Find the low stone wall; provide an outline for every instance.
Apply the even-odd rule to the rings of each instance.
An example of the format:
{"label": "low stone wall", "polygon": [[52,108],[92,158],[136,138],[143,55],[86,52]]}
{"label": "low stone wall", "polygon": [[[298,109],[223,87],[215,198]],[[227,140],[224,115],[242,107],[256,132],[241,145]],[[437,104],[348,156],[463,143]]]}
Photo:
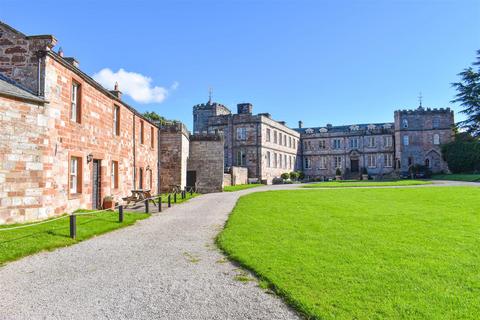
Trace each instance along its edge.
{"label": "low stone wall", "polygon": [[232,177],[230,173],[224,173],[223,178],[223,184],[224,188],[226,186],[231,186],[232,184]]}
{"label": "low stone wall", "polygon": [[248,169],[244,167],[239,167],[233,166],[235,167],[231,167],[231,185],[238,185],[247,184],[248,182]]}

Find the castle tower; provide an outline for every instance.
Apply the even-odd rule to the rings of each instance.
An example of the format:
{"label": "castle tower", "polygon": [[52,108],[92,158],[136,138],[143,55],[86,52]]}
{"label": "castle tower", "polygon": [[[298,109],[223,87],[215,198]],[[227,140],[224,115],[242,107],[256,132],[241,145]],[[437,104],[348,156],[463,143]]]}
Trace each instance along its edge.
{"label": "castle tower", "polygon": [[193,134],[206,133],[208,132],[208,121],[210,117],[222,115],[228,115],[232,112],[225,106],[221,104],[209,100],[206,104],[198,104],[193,107]]}
{"label": "castle tower", "polygon": [[414,110],[398,110],[394,112],[396,168],[401,172],[408,172],[410,166],[415,165],[424,165],[430,168],[432,172],[448,171],[448,167],[441,155],[441,145],[453,141],[454,112],[449,108],[431,109],[426,109],[421,106]]}

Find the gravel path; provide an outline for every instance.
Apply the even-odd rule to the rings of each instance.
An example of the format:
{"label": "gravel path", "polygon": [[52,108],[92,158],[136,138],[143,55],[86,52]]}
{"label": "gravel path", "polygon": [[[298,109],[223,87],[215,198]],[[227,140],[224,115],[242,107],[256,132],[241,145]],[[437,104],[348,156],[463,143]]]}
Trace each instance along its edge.
{"label": "gravel path", "polygon": [[205,195],[173,207],[133,226],[82,242],[77,245],[35,255],[8,264],[0,269],[0,319],[10,320],[15,319],[299,319],[279,298],[260,289],[255,281],[241,282],[234,278],[242,271],[225,260],[223,256],[215,247],[214,238],[221,229],[239,196],[270,187],[262,187],[239,192]]}
{"label": "gravel path", "polygon": [[[215,246],[214,238],[221,229],[238,198],[242,195],[258,191],[296,188],[295,184],[254,188],[238,192],[207,194],[171,208],[163,213],[154,215],[149,219],[140,221],[136,225],[51,252],[40,253],[0,267],[0,319],[207,319],[299,319],[298,315],[284,304],[279,298],[260,289],[255,282],[240,282],[234,278],[243,272],[225,259]],[[480,186],[478,183],[469,183],[436,181],[434,186],[450,186],[459,185]]]}

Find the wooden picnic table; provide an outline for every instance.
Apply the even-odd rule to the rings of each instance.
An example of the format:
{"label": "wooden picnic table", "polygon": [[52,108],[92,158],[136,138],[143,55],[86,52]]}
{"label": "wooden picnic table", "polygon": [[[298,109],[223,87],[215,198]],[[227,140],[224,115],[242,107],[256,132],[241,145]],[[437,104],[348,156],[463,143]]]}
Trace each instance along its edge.
{"label": "wooden picnic table", "polygon": [[127,207],[132,201],[135,205],[135,203],[143,201],[146,199],[152,198],[152,202],[156,205],[156,203],[151,194],[151,190],[149,188],[148,190],[142,189],[134,189],[136,190],[131,190],[132,195],[127,197],[121,198],[128,203],[124,206]]}

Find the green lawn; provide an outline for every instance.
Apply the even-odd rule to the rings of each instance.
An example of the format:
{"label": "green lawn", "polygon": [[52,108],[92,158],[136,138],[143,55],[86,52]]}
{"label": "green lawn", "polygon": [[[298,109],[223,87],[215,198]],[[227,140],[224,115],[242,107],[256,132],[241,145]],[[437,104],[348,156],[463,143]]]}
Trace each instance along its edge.
{"label": "green lawn", "polygon": [[350,180],[346,180],[344,181],[334,181],[322,182],[311,184],[302,185],[302,188],[315,188],[324,187],[328,188],[341,187],[360,187],[381,186],[412,186],[417,185],[432,184],[428,181],[416,180],[406,180],[384,181],[372,181]]}
{"label": "green lawn", "polygon": [[468,187],[428,187],[423,188],[299,190],[255,193],[242,197],[237,204],[224,230],[217,239],[218,244],[230,257],[256,273],[262,279],[261,284],[267,284],[299,310],[315,319],[478,319],[480,314],[480,188]]}
{"label": "green lawn", "polygon": [[457,181],[476,182],[480,182],[480,174],[444,174],[442,175],[434,175],[433,174],[432,179],[439,180],[448,180]]}
{"label": "green lawn", "polygon": [[[56,248],[70,245],[107,232],[133,224],[138,220],[147,218],[149,214],[134,213],[124,212],[124,223],[118,223],[118,212],[102,212],[102,213],[79,215],[77,217],[77,239],[74,240],[69,237],[69,217],[36,226],[14,230],[0,231],[0,266],[6,262],[15,260],[34,253],[45,250],[52,250]],[[0,226],[0,230],[3,228],[8,228],[21,225],[20,224]]]}
{"label": "green lawn", "polygon": [[263,184],[246,184],[242,185],[228,186],[224,187],[223,191],[226,192],[231,192],[243,190],[252,188],[256,187],[263,186]]}

